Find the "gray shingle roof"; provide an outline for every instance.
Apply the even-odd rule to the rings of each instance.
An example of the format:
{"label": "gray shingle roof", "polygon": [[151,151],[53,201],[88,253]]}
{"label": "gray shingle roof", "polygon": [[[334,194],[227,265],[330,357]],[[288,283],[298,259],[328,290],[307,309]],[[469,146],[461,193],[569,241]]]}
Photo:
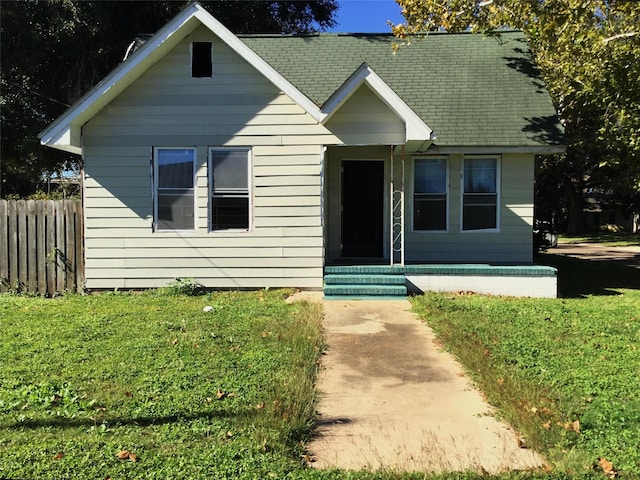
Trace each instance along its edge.
{"label": "gray shingle roof", "polygon": [[367,63],[433,130],[437,137],[436,144],[443,146],[554,146],[563,144],[563,138],[554,107],[531,57],[530,51],[522,33],[511,31],[502,34],[500,39],[473,34],[432,33],[401,48],[397,54],[393,55],[392,44],[398,41],[394,36],[382,34],[324,34],[304,36],[239,36],[245,43],[314,102],[322,105],[362,63]]}

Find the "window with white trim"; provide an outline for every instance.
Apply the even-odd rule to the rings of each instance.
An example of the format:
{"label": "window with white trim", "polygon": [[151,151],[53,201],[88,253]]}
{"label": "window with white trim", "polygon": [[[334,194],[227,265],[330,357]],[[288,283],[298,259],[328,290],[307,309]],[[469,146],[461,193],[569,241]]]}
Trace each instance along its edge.
{"label": "window with white trim", "polygon": [[230,230],[250,230],[251,211],[250,180],[251,148],[221,147],[214,147],[209,149],[210,195],[210,227],[211,231]]}
{"label": "window with white trim", "polygon": [[447,231],[447,196],[448,192],[447,171],[447,162],[445,158],[415,158],[414,163],[413,213],[413,231]]}
{"label": "window with white trim", "polygon": [[165,148],[155,147],[154,152],[154,229],[158,231],[195,230],[194,216],[195,208],[195,172],[196,148]]}
{"label": "window with white trim", "polygon": [[497,157],[473,157],[464,159],[463,175],[462,230],[466,231],[479,230],[494,230],[498,228],[499,170],[499,162]]}
{"label": "window with white trim", "polygon": [[191,47],[191,76],[194,78],[208,78],[212,77],[213,70],[212,59],[212,42],[192,42]]}

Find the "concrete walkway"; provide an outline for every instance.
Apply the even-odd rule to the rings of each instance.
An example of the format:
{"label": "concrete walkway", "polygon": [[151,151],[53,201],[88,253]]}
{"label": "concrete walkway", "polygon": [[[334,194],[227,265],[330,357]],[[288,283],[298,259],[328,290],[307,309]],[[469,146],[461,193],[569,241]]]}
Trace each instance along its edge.
{"label": "concrete walkway", "polygon": [[492,472],[510,469],[534,468],[542,464],[542,460],[535,452],[520,447],[517,435],[493,416],[491,408],[471,385],[453,356],[441,351],[435,343],[432,331],[409,311],[410,305],[407,300],[351,301],[330,300],[323,302],[325,337],[329,348],[323,357],[319,383],[320,396],[317,438],[308,445],[308,450],[315,460],[311,465],[318,468],[338,467],[348,469],[387,469],[407,471],[441,471],[470,469]]}

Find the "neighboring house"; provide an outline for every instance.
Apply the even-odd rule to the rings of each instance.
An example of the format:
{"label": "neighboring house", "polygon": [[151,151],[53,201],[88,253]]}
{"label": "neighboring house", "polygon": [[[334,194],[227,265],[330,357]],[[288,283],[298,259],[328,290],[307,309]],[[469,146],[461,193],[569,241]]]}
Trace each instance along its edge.
{"label": "neighboring house", "polygon": [[625,211],[617,205],[611,205],[607,200],[607,195],[599,192],[589,192],[585,198],[584,219],[586,230],[590,232],[621,232],[636,233],[640,232],[640,214],[636,212]]}
{"label": "neighboring house", "polygon": [[86,282],[88,288],[142,288],[166,285],[176,277],[190,277],[213,288],[322,287],[326,265],[393,264],[398,272],[410,264],[477,264],[510,265],[522,274],[532,263],[534,155],[563,151],[562,129],[521,32],[505,31],[499,39],[470,34],[433,33],[393,53],[395,38],[389,35],[327,34],[297,36],[269,35],[234,35],[195,2],[154,35],[83,98],[41,134],[42,144],[82,155],[84,171]]}

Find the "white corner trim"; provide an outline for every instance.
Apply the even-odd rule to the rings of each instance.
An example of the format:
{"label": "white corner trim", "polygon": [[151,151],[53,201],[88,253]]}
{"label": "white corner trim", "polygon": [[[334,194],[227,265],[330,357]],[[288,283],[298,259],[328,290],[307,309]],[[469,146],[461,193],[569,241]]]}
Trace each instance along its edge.
{"label": "white corner trim", "polygon": [[428,140],[432,138],[433,131],[393,90],[369,65],[363,63],[332,95],[323,106],[321,120],[324,125],[358,89],[365,82],[377,96],[405,123],[406,131],[406,141],[417,140]]}

